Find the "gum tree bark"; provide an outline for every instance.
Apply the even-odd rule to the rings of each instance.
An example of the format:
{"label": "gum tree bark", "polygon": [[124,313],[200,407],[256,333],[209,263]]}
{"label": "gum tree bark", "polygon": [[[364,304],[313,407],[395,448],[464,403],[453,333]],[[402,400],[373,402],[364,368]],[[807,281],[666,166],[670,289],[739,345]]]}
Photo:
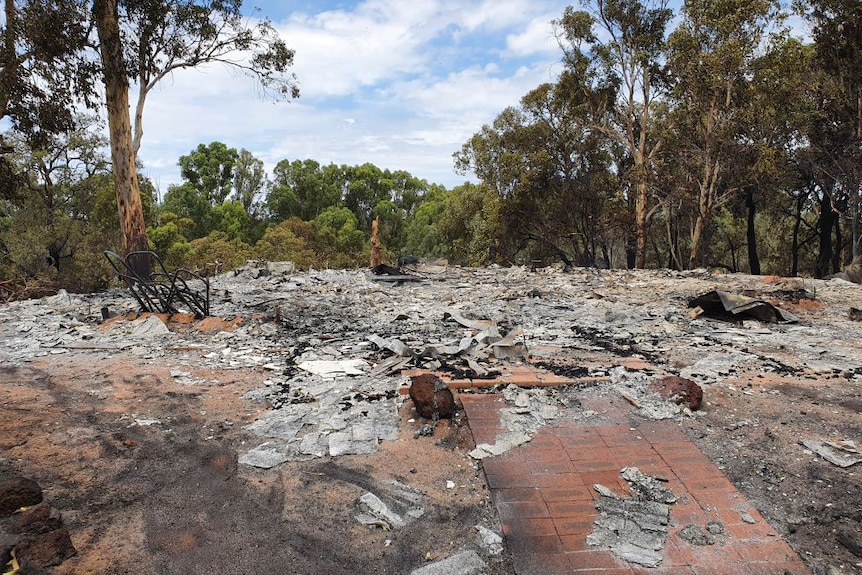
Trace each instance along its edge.
{"label": "gum tree bark", "polygon": [[[112,161],[116,190],[119,217],[121,225],[125,253],[148,249],[146,230],[135,163],[129,107],[129,84],[126,72],[119,24],[117,0],[95,0],[93,7],[93,14],[98,33],[102,62]],[[135,270],[148,275],[149,270]],[[142,262],[146,258],[137,258]]]}

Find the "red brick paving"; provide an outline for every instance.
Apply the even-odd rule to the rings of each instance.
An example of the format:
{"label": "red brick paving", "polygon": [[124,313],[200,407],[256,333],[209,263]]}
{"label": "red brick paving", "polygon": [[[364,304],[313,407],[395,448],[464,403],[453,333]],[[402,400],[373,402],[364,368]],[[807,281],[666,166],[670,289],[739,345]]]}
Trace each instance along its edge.
{"label": "red brick paving", "polygon": [[[483,459],[483,466],[490,492],[498,511],[517,575],[810,575],[811,571],[715,466],[671,421],[644,422],[634,428],[627,421],[628,403],[596,400],[582,406],[601,415],[584,422],[561,419],[555,426],[539,429],[532,441],[499,456]],[[671,506],[669,530],[660,567],[648,568],[616,558],[610,551],[586,544],[597,516],[595,483],[600,483],[620,494],[627,494],[627,483],[620,476],[621,468],[634,465],[646,473],[662,478],[679,500]],[[476,443],[492,443],[500,431],[499,412],[505,406],[499,394],[461,394],[460,398]],[[711,521],[722,521],[725,533],[717,536],[715,545],[695,546],[679,537],[679,531],[690,523],[704,528]],[[743,512],[756,522],[751,525],[742,520]]]}

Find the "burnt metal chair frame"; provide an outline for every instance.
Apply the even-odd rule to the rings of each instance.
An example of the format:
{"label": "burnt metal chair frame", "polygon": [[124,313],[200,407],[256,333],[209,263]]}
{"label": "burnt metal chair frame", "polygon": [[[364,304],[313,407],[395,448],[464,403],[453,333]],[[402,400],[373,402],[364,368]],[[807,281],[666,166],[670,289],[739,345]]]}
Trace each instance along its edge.
{"label": "burnt metal chair frame", "polygon": [[[209,280],[181,267],[172,273],[168,271],[158,254],[151,251],[132,251],[123,258],[111,251],[105,251],[104,254],[117,274],[118,278],[124,282],[144,312],[173,314],[180,311],[179,307],[183,306],[199,318],[208,316],[210,304]],[[149,259],[146,268],[150,270],[149,276],[145,277],[136,271],[139,267],[135,265],[140,257]],[[195,290],[189,285],[189,281],[200,281],[203,285],[202,290]]]}

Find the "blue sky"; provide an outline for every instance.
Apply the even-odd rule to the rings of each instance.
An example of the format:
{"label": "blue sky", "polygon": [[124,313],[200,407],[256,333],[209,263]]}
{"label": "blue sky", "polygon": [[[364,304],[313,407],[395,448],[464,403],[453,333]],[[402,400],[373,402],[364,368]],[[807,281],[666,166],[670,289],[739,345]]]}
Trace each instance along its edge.
{"label": "blue sky", "polygon": [[255,6],[270,19],[296,54],[294,70],[300,82],[301,98],[277,104],[262,100],[253,81],[218,65],[179,72],[163,81],[149,97],[145,108],[143,145],[139,154],[145,172],[164,195],[170,185],[180,182],[177,158],[201,144],[218,140],[236,149],[246,148],[264,162],[269,172],[279,160],[313,159],[320,162],[352,165],[370,162],[382,168],[407,170],[414,176],[452,188],[470,178],[454,173],[452,155],[484,124],[490,123],[505,107],[517,104],[522,96],[543,82],[553,81],[560,70],[560,54],[550,22],[578,0],[402,0],[330,1],[245,0],[244,9],[251,14]]}
{"label": "blue sky", "polygon": [[370,162],[382,168],[407,170],[413,175],[451,188],[467,178],[454,173],[452,155],[473,134],[541,82],[552,81],[559,70],[559,52],[549,21],[561,16],[568,2],[545,0],[377,0],[345,2],[246,0],[245,10],[257,6],[270,19],[296,54],[294,69],[302,92],[299,100],[275,104],[261,99],[253,81],[218,65],[179,72],[165,80],[148,97],[144,118],[144,137],[139,157],[147,174],[164,194],[170,185],[180,182],[176,159],[200,144],[217,140],[237,149],[247,148],[271,170],[278,161],[312,158],[320,162],[352,165]]}

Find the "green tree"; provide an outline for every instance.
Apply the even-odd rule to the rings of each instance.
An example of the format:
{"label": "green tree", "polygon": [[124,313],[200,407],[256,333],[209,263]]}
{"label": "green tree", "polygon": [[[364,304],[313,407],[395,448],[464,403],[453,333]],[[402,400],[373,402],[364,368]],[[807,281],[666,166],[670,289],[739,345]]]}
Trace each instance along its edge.
{"label": "green tree", "polygon": [[658,159],[662,144],[655,116],[665,87],[663,67],[666,28],[673,15],[665,0],[580,0],[586,11],[576,11],[569,6],[561,19],[554,21],[566,68],[585,88],[592,118],[592,128],[624,148],[631,157],[632,167],[628,175],[632,179],[634,188],[635,268],[645,267],[648,240],[650,184],[654,164]]}
{"label": "green tree", "polygon": [[253,256],[253,248],[238,238],[229,238],[224,232],[214,231],[205,237],[191,240],[187,257],[183,265],[201,274],[211,275],[218,270],[228,270],[238,268],[247,260]]}
{"label": "green tree", "polygon": [[193,184],[186,182],[182,184],[170,186],[166,194],[162,210],[175,214],[179,217],[187,219],[194,223],[194,229],[190,231],[192,239],[206,236],[212,229],[211,212],[213,208],[205,196],[198,193]]}
{"label": "green tree", "polygon": [[[54,86],[51,70],[84,70],[74,76],[77,85],[74,93],[89,95],[95,93],[95,83],[101,80],[104,85],[103,100],[107,113],[118,208],[126,250],[145,249],[147,245],[145,224],[136,169],[136,156],[143,132],[143,113],[147,95],[166,76],[181,69],[196,67],[206,63],[219,62],[248,74],[259,81],[265,91],[282,99],[299,96],[295,78],[286,72],[293,62],[294,51],[288,49],[269,22],[265,20],[251,26],[241,12],[242,0],[95,0],[91,3],[61,1],[48,3],[31,0],[18,6],[10,0],[6,4],[7,25],[5,29],[4,78],[0,100],[11,101],[14,94],[32,92],[31,87]],[[129,80],[134,80],[139,89],[133,125],[129,107]],[[53,51],[28,53],[27,46],[39,44],[33,39],[50,37]],[[42,16],[29,27],[21,25],[21,17],[36,9]],[[31,77],[22,79],[22,60],[40,63],[41,67],[31,66]],[[95,37],[91,39],[90,30],[95,30]],[[57,31],[73,31],[65,35]]]}
{"label": "green tree", "polygon": [[332,164],[323,167],[315,160],[308,159],[291,161],[281,160],[273,170],[273,179],[266,198],[266,204],[271,218],[278,222],[294,216],[306,221],[314,220],[325,208],[337,205],[341,201],[345,169]]}
{"label": "green tree", "polygon": [[500,219],[505,231],[502,243],[518,251],[530,246],[527,258],[560,258],[568,264],[596,265],[599,257],[609,261],[613,230],[604,210],[616,184],[611,174],[608,149],[597,132],[591,129],[584,88],[573,75],[565,71],[556,84],[543,84],[523,97],[519,107],[504,110],[491,126],[486,126],[468,142],[456,156],[456,166],[461,170],[471,167],[484,182],[496,189],[500,197]]}
{"label": "green tree", "polygon": [[824,114],[813,124],[809,136],[814,147],[829,155],[831,162],[827,169],[835,186],[830,185],[833,203],[849,214],[852,235],[851,250],[852,258],[858,257],[862,252],[860,221],[862,206],[862,4],[854,0],[794,0],[794,7],[810,22],[815,45],[815,62],[823,73],[819,78],[819,86],[822,99],[819,105]]}
{"label": "green tree", "polygon": [[360,261],[367,238],[366,234],[358,228],[358,220],[355,214],[349,209],[345,207],[329,207],[322,211],[313,221],[315,231],[314,250],[330,267],[345,267],[355,265]]}
{"label": "green tree", "polygon": [[429,184],[425,180],[412,176],[409,172],[402,170],[391,171],[387,169],[382,172],[381,186],[388,191],[388,198],[380,200],[375,204],[372,215],[380,218],[379,237],[384,247],[395,252],[401,251],[404,241],[404,227],[408,219],[416,208],[424,199],[425,195],[429,189]]}
{"label": "green tree", "polygon": [[238,238],[247,243],[251,243],[251,239],[250,235],[252,231],[250,218],[243,206],[239,201],[234,200],[225,202],[216,206],[212,209],[211,216],[213,229],[224,233],[228,239],[233,239]]}
{"label": "green tree", "polygon": [[315,264],[316,257],[309,244],[314,235],[314,228],[312,224],[300,220],[294,217],[268,228],[261,239],[254,246],[255,256],[270,261],[293,261],[299,269],[308,269]]}
{"label": "green tree", "polygon": [[385,176],[384,172],[378,167],[370,163],[351,167],[346,170],[347,182],[347,188],[344,197],[344,204],[356,215],[360,229],[370,231],[371,222],[374,218],[376,208],[380,202],[392,199],[392,190],[393,182]]}
{"label": "green tree", "polygon": [[440,228],[441,222],[446,213],[447,205],[451,193],[441,186],[432,186],[418,205],[408,217],[405,223],[401,253],[405,255],[413,255],[421,257],[448,257],[452,254],[449,243]]}
{"label": "green tree", "polygon": [[233,177],[234,199],[240,202],[247,214],[251,217],[257,216],[258,209],[256,205],[258,196],[265,188],[267,180],[263,162],[255,157],[243,147],[239,152],[234,165]]}
{"label": "green tree", "polygon": [[184,182],[179,185],[170,187],[165,197],[164,209],[195,222],[193,238],[203,237],[214,231],[223,231],[230,239],[239,238],[251,244],[263,233],[263,215],[253,202],[258,189],[262,188],[264,176],[262,163],[245,150],[240,153],[220,142],[213,142],[208,145],[201,144],[189,154],[181,156],[178,162]]}
{"label": "green tree", "polygon": [[[488,263],[490,246],[497,245],[504,231],[499,221],[500,201],[497,191],[491,185],[466,183],[453,189],[450,196],[446,198],[446,212],[438,224],[438,228],[450,250],[453,258],[458,263],[466,265],[483,265]],[[506,261],[506,253],[512,253],[504,245],[500,255],[501,261]]]}
{"label": "green tree", "polygon": [[750,105],[756,85],[751,82],[757,57],[770,24],[776,22],[780,7],[776,0],[685,0],[681,25],[670,35],[668,65],[674,80],[672,93],[674,104],[671,121],[679,136],[675,139],[682,147],[675,159],[688,167],[697,215],[692,228],[688,268],[703,265],[704,246],[716,211],[751,181],[751,169],[739,170],[740,161],[746,154],[741,141],[752,142],[747,133],[749,116],[744,110]]}
{"label": "green tree", "polygon": [[[97,69],[93,62],[77,57],[79,49],[86,41],[89,30],[84,21],[84,6],[76,0],[57,0],[53,2],[17,2],[7,0],[4,11],[5,20],[0,27],[2,43],[0,50],[0,118],[8,121],[11,129],[37,148],[46,148],[50,136],[71,131],[75,126],[76,103],[92,103],[95,96],[94,87]],[[0,147],[8,146],[0,137]]]}
{"label": "green tree", "polygon": [[229,148],[222,142],[215,141],[207,145],[199,144],[196,149],[186,155],[180,156],[178,163],[181,170],[181,177],[192,186],[196,194],[200,196],[211,206],[216,206],[224,202],[232,192],[234,180],[234,171],[239,155],[235,148]]}

